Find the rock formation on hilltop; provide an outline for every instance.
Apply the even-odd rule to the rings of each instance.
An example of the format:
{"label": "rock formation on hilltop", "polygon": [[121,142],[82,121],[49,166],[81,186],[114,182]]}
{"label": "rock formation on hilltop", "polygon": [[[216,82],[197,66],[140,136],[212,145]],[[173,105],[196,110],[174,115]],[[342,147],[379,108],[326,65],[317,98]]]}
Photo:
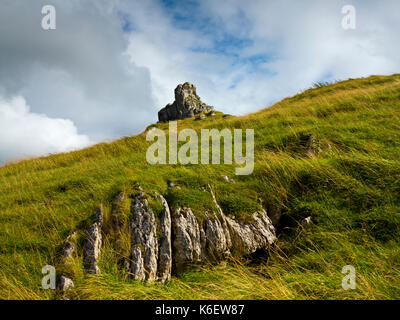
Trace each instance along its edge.
{"label": "rock formation on hilltop", "polygon": [[160,122],[166,122],[174,120],[189,118],[201,113],[213,111],[213,107],[206,104],[202,102],[200,98],[197,94],[195,85],[186,82],[186,83],[178,85],[175,90],[175,101],[171,104],[169,104],[158,112],[158,118]]}

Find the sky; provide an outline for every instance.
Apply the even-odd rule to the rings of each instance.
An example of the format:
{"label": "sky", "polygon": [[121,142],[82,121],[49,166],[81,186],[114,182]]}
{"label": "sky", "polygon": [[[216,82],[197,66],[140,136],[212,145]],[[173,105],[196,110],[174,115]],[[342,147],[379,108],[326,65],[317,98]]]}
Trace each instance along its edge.
{"label": "sky", "polygon": [[[320,81],[333,81],[379,74],[387,75],[400,72],[400,2],[396,0],[333,0],[329,1],[307,0],[228,0],[224,1],[208,0],[67,0],[1,0],[0,8],[0,164],[24,158],[78,149],[103,141],[108,141],[141,132],[148,125],[157,121],[157,111],[174,100],[174,87],[187,81],[195,84],[203,101],[226,113],[240,115],[260,110],[287,96],[293,95]],[[53,5],[56,10],[56,30],[42,29],[42,8],[46,5]],[[356,10],[356,29],[344,29],[342,7],[351,4]]]}

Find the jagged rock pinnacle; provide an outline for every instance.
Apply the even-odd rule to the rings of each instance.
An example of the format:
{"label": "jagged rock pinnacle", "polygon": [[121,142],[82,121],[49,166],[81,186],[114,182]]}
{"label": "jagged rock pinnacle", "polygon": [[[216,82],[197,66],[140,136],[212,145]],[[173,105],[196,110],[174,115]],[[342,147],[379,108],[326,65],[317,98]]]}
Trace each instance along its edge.
{"label": "jagged rock pinnacle", "polygon": [[206,104],[202,102],[200,98],[197,94],[195,85],[186,82],[186,83],[178,85],[175,90],[175,101],[171,104],[169,104],[158,112],[158,117],[160,122],[166,122],[174,120],[183,119],[195,116],[197,114],[204,112],[209,112],[213,110],[213,107]]}

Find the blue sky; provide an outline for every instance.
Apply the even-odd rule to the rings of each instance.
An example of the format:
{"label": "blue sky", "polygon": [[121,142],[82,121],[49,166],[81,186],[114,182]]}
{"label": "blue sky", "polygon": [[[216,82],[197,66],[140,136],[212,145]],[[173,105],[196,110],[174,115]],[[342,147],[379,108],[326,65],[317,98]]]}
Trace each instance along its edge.
{"label": "blue sky", "polygon": [[[199,1],[194,1],[164,0],[160,2],[165,7],[165,12],[171,16],[171,21],[176,28],[184,30],[191,30],[195,33],[199,33],[208,38],[212,41],[212,45],[206,48],[194,45],[191,49],[194,52],[215,54],[234,58],[233,66],[246,65],[249,67],[249,72],[255,71],[259,63],[267,63],[273,55],[269,52],[257,54],[247,57],[241,57],[240,51],[254,44],[253,40],[246,36],[246,32],[250,29],[251,23],[240,9],[236,12],[235,19],[242,29],[242,33],[238,34],[224,29],[223,23],[218,19],[212,19],[206,10],[200,6]],[[233,82],[231,88],[235,87]]]}
{"label": "blue sky", "polygon": [[[297,93],[320,81],[329,81],[367,76],[373,74],[391,74],[400,72],[400,45],[397,37],[400,32],[400,2],[396,0],[334,0],[330,1],[310,0],[229,0],[225,1],[205,0],[199,1],[143,0],[14,0],[0,3],[0,44],[0,162],[26,157],[70,150],[140,132],[148,125],[157,121],[157,111],[172,101],[174,88],[180,83],[188,81],[194,83],[203,101],[226,113],[241,115],[264,108],[283,98]],[[45,32],[41,27],[41,7],[49,4],[54,5],[57,11],[57,29]],[[356,30],[342,29],[342,6],[352,4],[356,10]]]}

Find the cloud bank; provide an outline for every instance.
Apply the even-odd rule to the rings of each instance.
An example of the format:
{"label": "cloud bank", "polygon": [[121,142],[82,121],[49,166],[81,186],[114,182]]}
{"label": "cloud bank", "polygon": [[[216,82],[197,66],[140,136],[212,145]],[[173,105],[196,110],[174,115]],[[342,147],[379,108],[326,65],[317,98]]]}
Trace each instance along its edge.
{"label": "cloud bank", "polygon": [[16,97],[8,101],[0,100],[0,162],[8,160],[7,155],[12,154],[14,158],[24,158],[41,154],[45,154],[68,151],[88,146],[91,142],[87,136],[78,134],[77,130],[72,121],[63,119],[54,119],[40,114],[32,113],[25,101],[22,97]]}
{"label": "cloud bank", "polygon": [[[396,1],[318,1],[314,0],[302,1],[287,0],[277,1],[254,0],[250,1],[233,0],[227,1],[204,0],[196,2],[167,1],[168,5],[162,10],[152,10],[158,2],[132,10],[131,19],[135,24],[130,37],[129,53],[133,62],[149,69],[155,96],[161,105],[169,101],[174,84],[190,79],[198,84],[200,94],[205,101],[228,113],[242,114],[258,110],[288,95],[294,94],[311,86],[314,82],[339,80],[378,74],[390,74],[400,71],[400,45],[397,39],[400,28],[400,3]],[[351,4],[356,8],[357,26],[355,30],[343,30],[341,23],[343,17],[342,6]]]}

